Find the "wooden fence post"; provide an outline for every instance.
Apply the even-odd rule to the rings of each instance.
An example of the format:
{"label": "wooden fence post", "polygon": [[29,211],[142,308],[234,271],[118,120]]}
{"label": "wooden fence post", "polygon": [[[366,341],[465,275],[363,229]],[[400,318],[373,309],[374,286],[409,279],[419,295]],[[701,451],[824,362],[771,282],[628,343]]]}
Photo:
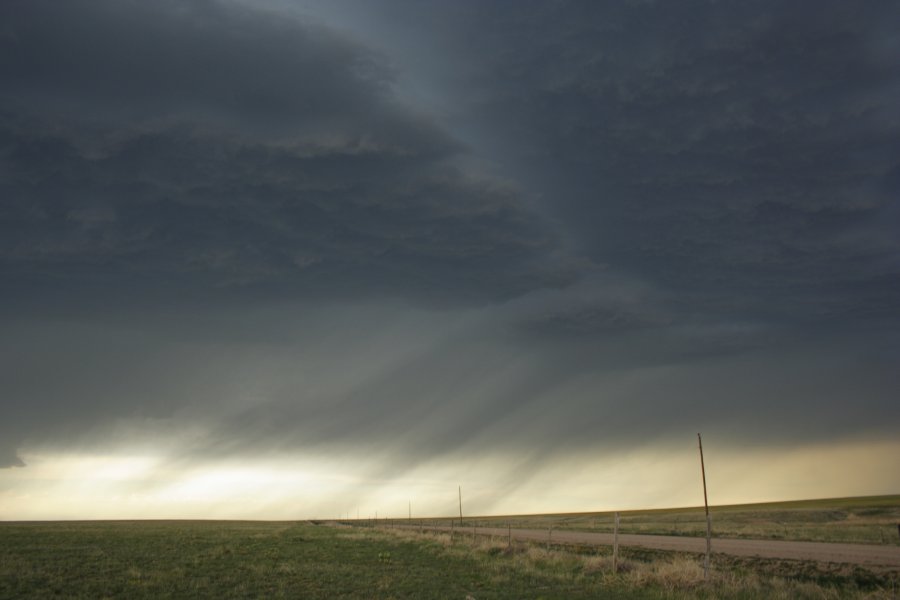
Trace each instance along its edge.
{"label": "wooden fence post", "polygon": [[701,434],[698,432],[698,441],[701,463],[701,468],[704,493],[704,502],[706,517],[706,553],[704,563],[704,579],[708,578],[709,567],[710,563],[711,545],[711,520],[708,506],[707,491]]}
{"label": "wooden fence post", "polygon": [[614,532],[613,555],[613,571],[618,573],[618,535],[620,519],[617,511],[614,517]]}

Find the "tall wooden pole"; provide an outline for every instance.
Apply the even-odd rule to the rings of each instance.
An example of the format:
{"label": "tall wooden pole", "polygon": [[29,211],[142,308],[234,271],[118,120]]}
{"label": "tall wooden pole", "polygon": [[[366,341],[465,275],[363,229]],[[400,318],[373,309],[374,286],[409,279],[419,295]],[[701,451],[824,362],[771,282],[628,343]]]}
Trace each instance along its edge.
{"label": "tall wooden pole", "polygon": [[459,507],[460,525],[462,528],[463,519],[462,514],[461,493],[461,484],[458,489],[459,497]]}
{"label": "tall wooden pole", "polygon": [[618,573],[618,536],[620,520],[619,513],[615,511],[614,520],[614,532],[613,555],[613,571]]}
{"label": "tall wooden pole", "polygon": [[698,441],[701,463],[701,469],[704,493],[704,502],[707,528],[706,535],[706,554],[704,564],[704,577],[708,579],[708,574],[710,561],[711,545],[711,521],[709,512],[705,471],[705,467],[703,455],[702,441],[701,434],[698,432]]}

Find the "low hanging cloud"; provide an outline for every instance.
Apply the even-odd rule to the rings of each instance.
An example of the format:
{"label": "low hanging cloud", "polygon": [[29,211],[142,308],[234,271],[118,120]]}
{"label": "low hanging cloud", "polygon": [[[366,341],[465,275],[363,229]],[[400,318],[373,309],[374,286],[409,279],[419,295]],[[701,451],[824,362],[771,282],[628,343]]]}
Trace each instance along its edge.
{"label": "low hanging cloud", "polygon": [[15,449],[11,448],[0,448],[0,468],[21,467],[26,465],[16,453]]}
{"label": "low hanging cloud", "polygon": [[899,44],[892,24],[900,17],[896,3],[881,1],[852,6],[842,2],[745,4],[699,0],[675,4],[656,2],[594,3],[575,1],[416,8],[416,3],[403,4],[443,35],[431,34],[454,59],[447,75],[463,121],[483,131],[505,153],[504,164],[553,198],[551,204],[576,242],[594,261],[650,282],[672,295],[678,313],[694,308],[720,317],[827,326],[834,321],[897,318],[900,209],[896,191],[900,181]]}
{"label": "low hanging cloud", "polygon": [[15,2],[5,5],[0,68],[0,155],[4,169],[1,261],[13,296],[66,287],[76,297],[101,287],[114,296],[129,289],[163,300],[167,294],[195,294],[212,287],[217,293],[288,294],[334,299],[363,293],[453,305],[513,296],[537,288],[571,282],[577,267],[563,252],[557,231],[525,206],[513,184],[469,172],[455,163],[464,149],[440,128],[393,97],[391,71],[378,56],[320,26],[280,20],[278,16],[228,3],[73,2],[60,6],[44,2]]}
{"label": "low hanging cloud", "polygon": [[[292,335],[329,337],[329,327],[314,334],[255,317],[269,305],[290,304],[303,315],[334,302],[403,302],[434,307],[477,306],[547,286],[558,287],[573,280],[581,267],[564,249],[559,230],[528,207],[518,186],[465,165],[466,148],[435,123],[394,96],[392,71],[385,57],[322,26],[227,2],[13,2],[0,6],[0,197],[0,265],[4,330],[4,370],[3,467],[21,464],[14,448],[49,443],[89,445],[106,438],[124,418],[172,429],[186,410],[214,423],[232,408],[279,391],[256,383],[258,376],[285,377],[285,371],[267,366],[298,354],[282,345]],[[274,343],[281,350],[257,356],[253,345]],[[342,361],[343,352],[327,354],[328,360]]]}
{"label": "low hanging cloud", "polygon": [[479,464],[506,494],[538,472],[637,449],[667,448],[701,430],[733,450],[896,438],[899,281],[897,95],[896,6],[882,1],[855,8],[830,1],[799,9],[768,1],[749,7],[729,2],[570,2],[448,3],[335,0],[318,21],[288,3],[86,1],[12,1],[0,5],[0,365],[0,467],[18,466],[31,455],[132,452],[183,473],[217,462],[327,457],[338,464],[369,456],[364,474],[384,484],[442,460],[445,474]]}

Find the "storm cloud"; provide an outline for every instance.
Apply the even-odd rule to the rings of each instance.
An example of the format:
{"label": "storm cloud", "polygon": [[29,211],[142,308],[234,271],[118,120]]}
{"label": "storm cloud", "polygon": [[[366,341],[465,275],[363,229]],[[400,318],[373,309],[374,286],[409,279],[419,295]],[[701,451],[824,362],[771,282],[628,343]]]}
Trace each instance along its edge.
{"label": "storm cloud", "polygon": [[481,507],[495,507],[524,480],[579,456],[666,447],[703,429],[732,451],[897,439],[900,349],[900,38],[890,25],[900,19],[896,3],[579,2],[409,2],[402,0],[140,2],[13,0],[0,6],[0,393],[0,467],[25,466],[31,454],[146,451],[177,470],[221,460],[283,456],[380,457],[367,473],[386,483],[450,456],[457,466],[506,457],[493,497],[485,491]]}
{"label": "storm cloud", "polygon": [[8,4],[3,54],[2,144],[4,161],[4,228],[2,256],[13,289],[68,285],[165,290],[171,294],[206,287],[292,294],[408,296],[450,303],[501,298],[573,280],[556,232],[521,203],[515,185],[460,169],[453,161],[464,149],[447,133],[391,96],[391,72],[379,57],[319,26],[285,22],[272,15],[234,5],[210,3],[71,3],[61,6],[37,2]]}
{"label": "storm cloud", "polygon": [[553,212],[564,220],[579,246],[598,262],[651,280],[709,311],[758,315],[765,318],[831,320],[836,318],[897,315],[898,189],[900,182],[900,111],[898,107],[898,40],[891,25],[900,15],[892,2],[869,2],[854,7],[836,3],[752,4],[698,1],[675,5],[655,2],[611,3],[501,3],[478,9],[465,5],[440,10],[445,44],[466,55],[452,72],[471,120],[504,152],[504,163],[544,191]]}

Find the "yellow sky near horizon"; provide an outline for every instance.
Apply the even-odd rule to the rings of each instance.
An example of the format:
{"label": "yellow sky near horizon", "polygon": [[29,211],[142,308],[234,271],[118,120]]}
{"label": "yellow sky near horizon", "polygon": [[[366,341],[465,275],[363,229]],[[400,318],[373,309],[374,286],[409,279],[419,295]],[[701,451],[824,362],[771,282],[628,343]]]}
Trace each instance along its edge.
{"label": "yellow sky near horizon", "polygon": [[[0,471],[0,520],[139,519],[282,519],[375,517],[406,518],[411,502],[413,516],[450,516],[457,513],[457,485],[462,485],[464,513],[482,515],[581,512],[691,506],[703,505],[697,445],[686,443],[677,447],[653,448],[613,455],[584,453],[557,458],[529,473],[529,460],[501,455],[473,457],[448,456],[416,466],[401,476],[390,479],[373,478],[380,456],[364,459],[282,456],[254,460],[193,462],[181,465],[147,454],[25,454],[27,467]],[[710,502],[712,506],[770,501],[891,494],[900,492],[900,472],[897,468],[900,440],[883,440],[800,446],[788,449],[723,449],[705,446]]]}

